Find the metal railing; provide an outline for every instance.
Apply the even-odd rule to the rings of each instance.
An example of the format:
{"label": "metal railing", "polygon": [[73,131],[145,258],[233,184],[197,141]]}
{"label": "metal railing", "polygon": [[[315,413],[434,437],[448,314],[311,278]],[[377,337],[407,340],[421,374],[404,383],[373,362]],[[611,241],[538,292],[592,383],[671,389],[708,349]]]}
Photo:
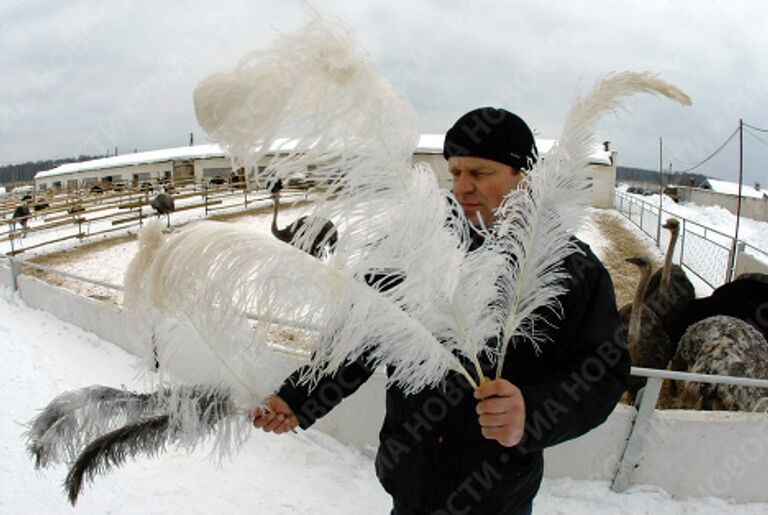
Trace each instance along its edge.
{"label": "metal railing", "polygon": [[643,368],[637,367],[631,367],[632,376],[646,377],[647,381],[645,386],[640,392],[637,403],[637,413],[622,457],[616,474],[612,483],[611,489],[617,492],[623,492],[630,486],[633,472],[639,464],[644,453],[651,427],[651,422],[659,397],[663,380],[678,380],[716,384],[724,384],[768,389],[768,380],[740,377],[702,374]]}
{"label": "metal railing", "polygon": [[[729,267],[734,263],[734,255],[740,242],[736,242],[732,236],[685,218],[663,209],[660,211],[658,205],[634,197],[615,189],[614,208],[640,228],[643,232],[654,240],[659,248],[665,249],[669,241],[669,232],[660,228],[666,218],[673,217],[680,220],[680,234],[672,261],[679,264],[714,289],[731,280],[732,271]],[[744,247],[749,247],[751,253],[762,255],[768,262],[768,253],[744,242]]]}

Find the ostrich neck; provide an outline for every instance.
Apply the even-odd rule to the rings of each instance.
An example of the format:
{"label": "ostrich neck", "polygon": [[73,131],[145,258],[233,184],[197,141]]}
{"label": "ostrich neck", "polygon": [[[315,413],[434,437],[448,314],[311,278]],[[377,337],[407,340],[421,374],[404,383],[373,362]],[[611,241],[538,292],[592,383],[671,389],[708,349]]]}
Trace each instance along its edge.
{"label": "ostrich neck", "polygon": [[642,319],[642,312],[644,305],[644,298],[650,278],[650,267],[641,267],[641,277],[632,305],[632,309],[629,322],[627,339],[629,344],[636,344],[640,334],[640,330]]}
{"label": "ostrich neck", "polygon": [[276,235],[280,232],[277,225],[277,219],[279,207],[279,194],[275,194],[272,196],[273,204],[273,216],[271,225],[271,229],[272,233]]}
{"label": "ostrich neck", "polygon": [[671,268],[674,251],[678,235],[678,229],[672,229],[665,258],[661,281],[661,288],[660,290],[661,296],[666,297],[668,291],[671,273]]}

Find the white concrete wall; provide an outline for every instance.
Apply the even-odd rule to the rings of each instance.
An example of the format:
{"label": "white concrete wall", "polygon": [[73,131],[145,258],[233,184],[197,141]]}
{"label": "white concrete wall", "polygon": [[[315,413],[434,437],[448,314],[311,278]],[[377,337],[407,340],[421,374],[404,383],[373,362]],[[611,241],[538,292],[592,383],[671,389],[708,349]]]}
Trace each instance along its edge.
{"label": "white concrete wall", "polygon": [[[674,496],[688,497],[715,496],[732,498],[742,502],[768,502],[768,490],[765,486],[764,464],[768,458],[768,419],[765,414],[673,411],[656,411],[646,441],[646,451],[633,476],[633,483],[659,486]],[[636,413],[635,408],[619,405],[605,423],[588,434],[545,451],[545,475],[550,478],[569,477],[576,479],[609,481],[613,479],[624,450]],[[30,307],[47,310],[62,320],[74,324],[120,346],[129,352],[138,353],[141,344],[131,337],[131,324],[121,310],[108,304],[79,296],[56,286],[22,275],[19,279],[20,296]],[[378,443],[378,432],[384,415],[386,379],[383,374],[375,374],[356,394],[347,399],[315,426],[321,430],[350,445],[372,454]],[[10,285],[10,269],[0,260],[0,284]]]}
{"label": "white concrete wall", "polygon": [[604,424],[583,436],[545,450],[545,477],[552,478],[560,478],[567,477],[586,480],[612,481],[618,469],[618,465],[622,457],[637,412],[635,408],[619,404]]}
{"label": "white concrete wall", "polygon": [[5,287],[12,288],[13,286],[13,281],[10,266],[10,262],[6,259],[0,259],[0,285]]}
{"label": "white concrete wall", "polygon": [[736,499],[741,502],[768,502],[768,486],[766,482],[765,465],[768,460],[768,418],[765,413],[756,414],[721,412],[658,411],[654,415],[648,440],[649,449],[635,471],[633,479],[636,483],[656,485],[677,496],[688,497],[716,496]]}
{"label": "white concrete wall", "polygon": [[[737,210],[737,206],[738,196],[720,193],[709,190],[700,188],[693,188],[680,186],[678,189],[679,201],[692,202],[698,205],[707,206],[720,206],[735,214]],[[768,221],[768,199],[764,198],[760,199],[748,197],[742,197],[741,215],[748,218],[761,221]]]}
{"label": "white concrete wall", "polygon": [[141,343],[136,340],[133,325],[119,308],[107,303],[80,296],[70,291],[22,274],[18,279],[18,285],[21,298],[29,306],[49,312],[61,320],[75,325],[121,347],[127,351],[137,355],[141,353]]}

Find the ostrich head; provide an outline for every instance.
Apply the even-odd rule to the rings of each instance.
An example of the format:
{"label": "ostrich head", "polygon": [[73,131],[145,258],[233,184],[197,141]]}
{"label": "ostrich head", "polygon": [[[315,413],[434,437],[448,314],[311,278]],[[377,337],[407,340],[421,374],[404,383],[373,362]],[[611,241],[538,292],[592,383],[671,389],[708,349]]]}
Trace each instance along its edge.
{"label": "ostrich head", "polygon": [[674,218],[667,218],[666,223],[662,225],[663,228],[669,230],[673,233],[678,233],[680,224],[678,219]]}
{"label": "ostrich head", "polygon": [[272,181],[268,184],[267,189],[272,196],[277,196],[279,193],[283,188],[283,184],[281,179],[277,179]]}

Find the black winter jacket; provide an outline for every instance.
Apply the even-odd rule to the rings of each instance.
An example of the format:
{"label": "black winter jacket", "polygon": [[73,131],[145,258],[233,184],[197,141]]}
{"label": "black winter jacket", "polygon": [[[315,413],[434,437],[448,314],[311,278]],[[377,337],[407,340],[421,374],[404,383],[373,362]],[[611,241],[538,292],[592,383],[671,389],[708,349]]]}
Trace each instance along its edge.
{"label": "black winter jacket", "polygon": [[[564,315],[561,320],[548,312],[542,315],[548,319],[537,328],[546,332],[550,340],[538,352],[528,343],[510,344],[502,376],[521,389],[526,405],[526,426],[523,441],[515,447],[507,448],[481,435],[472,389],[458,373],[448,377],[441,388],[425,390],[415,395],[405,396],[399,388],[390,385],[386,394],[386,416],[380,432],[380,443],[376,460],[376,472],[383,486],[396,500],[399,510],[409,514],[511,514],[533,499],[540,485],[543,471],[543,449],[583,434],[603,422],[610,413],[626,387],[629,373],[629,356],[620,332],[613,287],[607,271],[585,244],[578,242],[583,252],[569,256],[563,263],[570,275],[568,290],[560,299]],[[302,428],[306,429],[369,378],[374,372],[362,359],[344,366],[335,376],[325,378],[310,392],[288,380],[278,393],[296,413]],[[494,377],[494,368],[484,361],[487,376]]]}

